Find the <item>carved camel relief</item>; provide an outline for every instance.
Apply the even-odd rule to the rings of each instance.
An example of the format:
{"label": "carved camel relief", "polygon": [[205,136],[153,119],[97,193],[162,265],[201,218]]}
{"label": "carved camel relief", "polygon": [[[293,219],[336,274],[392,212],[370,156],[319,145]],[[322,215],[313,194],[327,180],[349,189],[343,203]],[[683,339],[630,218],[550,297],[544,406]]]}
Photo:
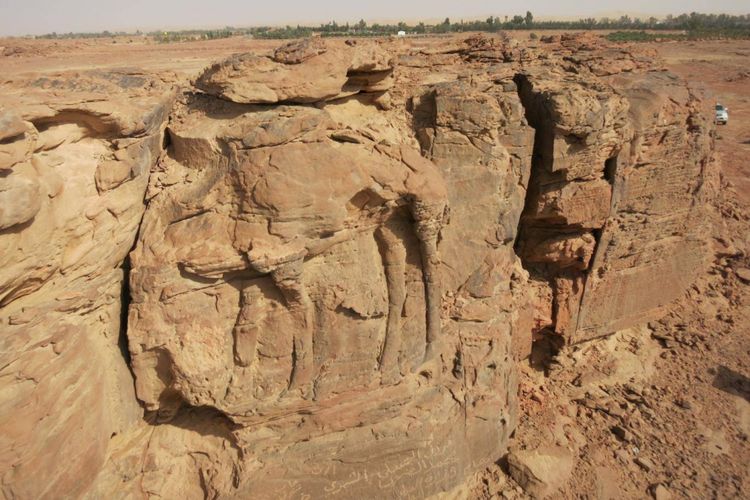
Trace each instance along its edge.
{"label": "carved camel relief", "polygon": [[[324,240],[310,238],[300,244],[304,250],[291,253],[287,258],[279,258],[275,251],[273,257],[257,256],[251,251],[245,254],[252,269],[270,277],[281,292],[290,311],[303,328],[295,332],[293,347],[294,364],[289,389],[306,388],[313,380],[313,304],[306,290],[302,270],[304,261],[351,237],[352,232],[376,225],[375,236],[381,249],[386,277],[389,301],[386,333],[381,352],[378,358],[384,382],[395,381],[399,377],[398,356],[401,343],[400,320],[406,297],[405,271],[406,255],[398,219],[394,217],[391,209],[383,222],[382,206],[370,215],[370,222],[358,221],[358,226],[343,229]],[[440,333],[440,301],[441,293],[437,278],[439,259],[437,251],[438,235],[443,224],[446,204],[442,182],[433,166],[421,157],[411,157],[412,166],[404,162],[400,165],[411,169],[409,175],[413,179],[402,184],[384,186],[393,193],[386,196],[395,198],[389,205],[394,207],[405,202],[414,221],[414,230],[419,240],[425,288],[426,320],[427,324],[425,362],[433,358]],[[237,352],[253,352],[257,339],[257,329],[246,327],[256,309],[248,294],[243,293],[238,323],[234,331]],[[366,185],[358,185],[355,194],[372,188]],[[280,213],[276,217],[284,220],[286,214]]]}
{"label": "carved camel relief", "polygon": [[[268,197],[285,189],[286,178],[276,183],[265,177],[264,184],[254,181],[252,186],[247,185],[247,170],[256,169],[263,172],[267,165],[254,164],[254,160],[233,159],[229,165],[235,164],[245,181],[234,192],[245,190],[245,203],[240,209],[239,219],[265,219],[250,232],[262,233],[249,241],[234,241],[234,245],[243,258],[222,263],[182,263],[199,275],[214,277],[221,273],[250,271],[255,276],[270,276],[300,328],[293,331],[293,364],[288,390],[301,389],[306,396],[314,379],[313,355],[314,305],[305,286],[303,272],[304,262],[362,231],[373,231],[380,250],[387,283],[388,307],[386,333],[378,359],[382,383],[393,383],[401,377],[398,360],[401,343],[400,323],[406,296],[406,253],[403,240],[407,230],[413,229],[419,241],[426,303],[426,345],[424,362],[430,361],[439,352],[441,291],[438,281],[438,238],[447,213],[447,193],[441,175],[434,165],[407,146],[396,147],[371,144],[363,145],[346,144],[345,151],[325,142],[312,144],[292,144],[280,147],[297,148],[311,165],[306,168],[316,169],[315,161],[337,164],[338,173],[321,172],[315,177],[338,175],[347,178],[343,187],[328,189],[323,181],[306,187],[317,197],[331,202],[347,215],[329,224],[327,212],[315,204],[285,210]],[[246,287],[240,293],[240,310],[233,330],[236,363],[245,367],[251,366],[254,359],[263,311],[255,292]],[[281,238],[269,234],[267,228],[278,221],[288,224],[300,224],[298,232],[291,237]],[[293,177],[299,170],[299,166],[280,162],[273,166]],[[352,203],[359,195],[371,200],[353,210]],[[320,226],[309,229],[307,221],[318,221],[310,224]],[[404,215],[405,211],[412,217],[412,225]],[[343,170],[355,168],[351,176]],[[295,193],[286,192],[285,197],[294,197]],[[280,158],[298,158],[292,154]]]}

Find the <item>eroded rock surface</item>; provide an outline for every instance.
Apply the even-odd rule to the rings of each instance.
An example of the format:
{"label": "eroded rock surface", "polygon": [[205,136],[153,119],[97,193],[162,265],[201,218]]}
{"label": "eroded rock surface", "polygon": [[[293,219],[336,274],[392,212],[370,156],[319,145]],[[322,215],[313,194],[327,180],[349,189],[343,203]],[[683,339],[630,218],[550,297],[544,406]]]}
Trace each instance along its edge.
{"label": "eroded rock surface", "polygon": [[319,38],[312,38],[289,44],[276,50],[272,56],[260,56],[248,53],[233,56],[226,60],[215,64],[202,74],[196,81],[196,87],[212,95],[238,103],[275,103],[280,102],[303,103],[313,103],[325,100],[331,100],[363,92],[380,92],[388,90],[392,86],[393,56],[373,42],[349,41],[345,44],[327,44]]}
{"label": "eroded rock surface", "polygon": [[[89,488],[106,461],[111,437],[140,424],[142,413],[132,388],[132,377],[122,353],[121,320],[123,301],[124,260],[132,247],[145,209],[144,196],[151,171],[161,153],[163,132],[174,95],[170,83],[125,73],[93,73],[51,75],[6,86],[0,99],[0,160],[4,169],[0,171],[0,361],[2,380],[0,467],[2,490],[6,498],[48,498],[80,496]],[[114,170],[127,173],[117,185],[101,186],[96,180]]]}
{"label": "eroded rock surface", "polygon": [[[571,343],[605,335],[655,316],[690,283],[704,256],[700,214],[711,191],[711,143],[701,99],[647,56],[583,36],[567,36],[525,48],[508,38],[478,37],[414,48],[395,42],[303,40],[269,53],[231,55],[175,90],[166,78],[126,72],[50,76],[12,83],[0,111],[0,288],[3,390],[11,395],[0,407],[5,434],[0,449],[3,492],[12,497],[76,496],[297,498],[302,497],[423,497],[458,488],[468,475],[503,456],[517,421],[516,361],[529,356],[534,338]],[[49,448],[76,458],[62,465]],[[48,482],[30,480],[42,470]]]}

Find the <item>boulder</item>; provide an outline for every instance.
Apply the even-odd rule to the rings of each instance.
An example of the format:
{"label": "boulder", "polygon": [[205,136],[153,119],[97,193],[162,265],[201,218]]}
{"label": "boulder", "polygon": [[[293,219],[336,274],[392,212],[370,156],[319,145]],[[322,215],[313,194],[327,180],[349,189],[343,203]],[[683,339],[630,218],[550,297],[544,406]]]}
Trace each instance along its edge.
{"label": "boulder", "polygon": [[750,269],[746,268],[739,268],[735,270],[736,277],[737,276],[743,283],[750,284]]}
{"label": "boulder", "polygon": [[537,499],[550,498],[558,489],[564,485],[572,474],[575,463],[572,453],[565,448],[558,446],[544,446],[531,450],[515,450],[510,452],[507,457],[509,473],[514,480],[532,497]]}
{"label": "boulder", "polygon": [[33,174],[24,176],[21,172],[14,172],[8,176],[0,177],[0,231],[30,221],[40,211],[41,205],[40,185]]}
{"label": "boulder", "polygon": [[15,165],[23,161],[28,160],[35,147],[36,131],[31,124],[25,122],[14,112],[9,109],[4,109],[0,108],[0,172],[10,170]]}
{"label": "boulder", "polygon": [[210,94],[233,102],[246,104],[287,102],[302,103],[311,103],[336,99],[363,92],[386,92],[392,85],[393,60],[391,55],[374,42],[328,43],[315,39],[292,42],[276,50],[272,56],[261,56],[248,53],[233,56],[208,68],[196,81],[196,87]]}

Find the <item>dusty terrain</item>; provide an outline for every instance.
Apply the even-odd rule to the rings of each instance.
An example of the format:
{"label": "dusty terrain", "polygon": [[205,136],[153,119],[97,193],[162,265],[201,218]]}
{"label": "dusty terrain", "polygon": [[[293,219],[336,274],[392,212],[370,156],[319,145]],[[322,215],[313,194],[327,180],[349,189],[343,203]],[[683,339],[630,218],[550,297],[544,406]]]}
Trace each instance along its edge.
{"label": "dusty terrain", "polygon": [[[71,184],[85,194],[86,214],[100,241],[117,240],[94,249],[79,226],[48,224],[33,241],[7,240],[5,258],[34,279],[4,282],[0,327],[15,335],[4,339],[9,401],[23,401],[32,382],[39,391],[32,404],[2,404],[0,418],[14,424],[0,451],[4,495],[21,498],[53,493],[14,481],[44,469],[75,497],[77,478],[59,470],[52,458],[29,462],[49,445],[84,450],[72,470],[104,471],[87,496],[229,495],[313,492],[376,497],[358,465],[376,455],[388,472],[404,465],[399,453],[416,455],[419,482],[393,485],[392,495],[414,496],[453,488],[461,470],[481,469],[443,496],[457,498],[743,498],[749,495],[750,431],[750,220],[750,42],[665,43],[637,48],[658,52],[666,68],[689,82],[690,94],[671,80],[662,83],[668,131],[709,112],[715,99],[729,107],[730,123],[716,129],[714,160],[696,159],[707,150],[706,124],[686,135],[660,138],[677,163],[703,167],[680,170],[679,179],[707,197],[707,205],[683,210],[684,187],[652,187],[621,214],[610,208],[610,187],[637,171],[588,173],[578,155],[602,169],[635,126],[618,115],[619,95],[596,86],[613,122],[585,132],[600,151],[562,153],[571,175],[549,178],[522,174],[531,159],[531,138],[546,126],[525,101],[527,125],[514,86],[559,89],[556,78],[523,65],[526,54],[492,46],[460,47],[465,35],[452,40],[391,40],[388,50],[401,55],[395,74],[381,52],[333,57],[328,62],[305,47],[274,57],[292,64],[273,71],[303,71],[288,81],[243,81],[259,60],[240,59],[202,71],[236,52],[270,54],[281,42],[240,38],[164,45],[133,37],[79,41],[0,40],[0,84],[12,89],[3,102],[22,101],[45,143],[34,162],[80,161]],[[636,269],[616,267],[629,261],[633,246],[618,254],[617,236],[639,234],[655,244],[656,268],[670,278],[622,291],[618,284]],[[635,100],[644,57],[576,62]],[[30,429],[14,415],[22,407],[21,420],[57,412],[66,416],[36,434],[75,433],[81,424],[111,438],[110,444],[43,439],[24,450]],[[513,166],[499,181],[503,196],[483,191],[485,183],[462,136],[503,145],[479,163],[502,170],[500,158]],[[298,163],[327,165],[325,178],[342,179],[333,187],[313,174],[301,181],[314,195],[296,205],[275,193],[301,192]],[[72,108],[103,117],[95,138],[88,138],[80,122],[57,124]],[[44,339],[37,334],[46,313],[82,317]],[[547,199],[538,193],[551,183],[580,186],[585,202],[582,210],[562,187]],[[367,358],[381,325],[388,339],[406,337],[374,360]],[[358,158],[360,178],[377,178],[381,192],[347,179],[348,158]],[[59,251],[64,266],[54,280],[34,260]],[[210,163],[242,165],[237,175],[195,177]],[[463,341],[455,361],[433,327],[442,314],[443,334]],[[95,370],[116,370],[95,394],[84,381]],[[403,435],[396,417],[392,426],[369,425],[400,412],[416,423]],[[468,193],[501,214],[502,221],[473,213]],[[561,92],[588,98],[587,77],[565,83]],[[84,329],[100,331],[106,348],[74,339]],[[236,338],[228,370],[220,341],[227,330]],[[645,154],[647,161],[670,170],[670,158],[657,148]],[[447,413],[459,398],[465,406],[460,433]],[[486,92],[499,100],[506,122],[486,110]],[[42,281],[53,301],[22,297]],[[446,289],[438,312],[431,290],[437,274]],[[364,331],[358,340],[331,335],[321,343],[321,331]],[[15,359],[13,352],[32,352],[30,346],[58,360],[46,366],[36,354]],[[514,333],[534,322],[534,349]],[[172,96],[169,89],[193,84],[205,94]],[[129,306],[128,339],[120,335],[121,305]],[[307,64],[319,64],[311,86],[300,85]],[[579,283],[591,274],[588,291],[578,318]],[[562,249],[537,235],[549,222]],[[541,283],[535,306],[522,292],[529,283]],[[120,304],[119,289],[131,266],[129,299]],[[110,85],[129,87],[123,101],[112,101]],[[511,452],[484,470],[484,462],[507,445]],[[654,304],[652,296],[676,290],[675,301]],[[131,369],[140,406],[126,396]],[[332,465],[309,460],[322,453],[339,454]],[[521,68],[502,69],[502,57],[521,58]],[[111,401],[106,409],[78,415],[75,408],[99,408],[102,397]],[[240,144],[237,158],[211,143]],[[603,233],[614,253],[593,252]],[[557,128],[568,133],[579,123],[558,117]],[[29,217],[10,210],[3,217],[29,224]],[[48,234],[69,244],[56,249],[43,239]],[[70,97],[84,87],[93,93],[78,103]],[[343,82],[314,80],[321,74],[340,74]],[[247,105],[258,106],[250,122],[240,115]],[[633,295],[624,311],[606,306]],[[99,80],[110,72],[128,75],[118,82]],[[18,248],[33,248],[24,259],[8,257]],[[555,294],[555,312],[546,311],[545,295]],[[403,309],[403,326],[393,326],[393,311]],[[123,348],[129,366],[100,356],[118,356]],[[473,258],[486,260],[468,281]],[[518,382],[508,360],[510,349],[517,360]],[[630,217],[642,210],[651,217],[636,224]],[[333,483],[309,485],[316,476],[334,478]],[[506,419],[519,421],[508,441]],[[96,102],[116,102],[112,116]],[[501,412],[503,429],[486,423]],[[280,445],[266,445],[271,434],[283,435]],[[659,233],[664,226],[675,232],[676,242]],[[702,260],[699,241],[708,243],[708,260]],[[618,325],[628,326],[613,335],[595,339]],[[492,281],[499,269],[514,280]],[[277,173],[259,181],[254,176],[266,169]],[[73,216],[77,202],[61,197]],[[48,179],[49,199],[61,200]],[[28,95],[17,82],[35,82]],[[355,449],[373,435],[373,448]],[[651,182],[672,181],[654,171]],[[434,340],[438,363],[427,356]],[[112,159],[105,140],[120,150]],[[132,205],[145,196],[149,209]],[[493,234],[473,242],[475,231]],[[426,343],[412,340],[425,330]],[[169,142],[159,142],[168,125]],[[536,214],[528,205],[538,195]]]}

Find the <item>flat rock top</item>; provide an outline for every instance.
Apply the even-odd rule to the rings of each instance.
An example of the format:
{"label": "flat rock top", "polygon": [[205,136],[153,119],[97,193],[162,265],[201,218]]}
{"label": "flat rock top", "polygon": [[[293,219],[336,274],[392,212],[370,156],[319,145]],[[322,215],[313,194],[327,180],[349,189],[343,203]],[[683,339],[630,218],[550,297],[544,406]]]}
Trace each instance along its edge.
{"label": "flat rock top", "polygon": [[114,133],[126,135],[137,135],[152,127],[164,117],[169,110],[166,104],[171,101],[176,89],[176,79],[171,75],[148,74],[138,70],[98,70],[52,73],[40,75],[25,75],[0,83],[0,109],[28,121],[41,122],[62,113],[68,114],[74,121],[80,118],[101,133]]}
{"label": "flat rock top", "polygon": [[750,269],[746,268],[738,268],[735,272],[738,277],[741,280],[746,283],[750,283]]}

